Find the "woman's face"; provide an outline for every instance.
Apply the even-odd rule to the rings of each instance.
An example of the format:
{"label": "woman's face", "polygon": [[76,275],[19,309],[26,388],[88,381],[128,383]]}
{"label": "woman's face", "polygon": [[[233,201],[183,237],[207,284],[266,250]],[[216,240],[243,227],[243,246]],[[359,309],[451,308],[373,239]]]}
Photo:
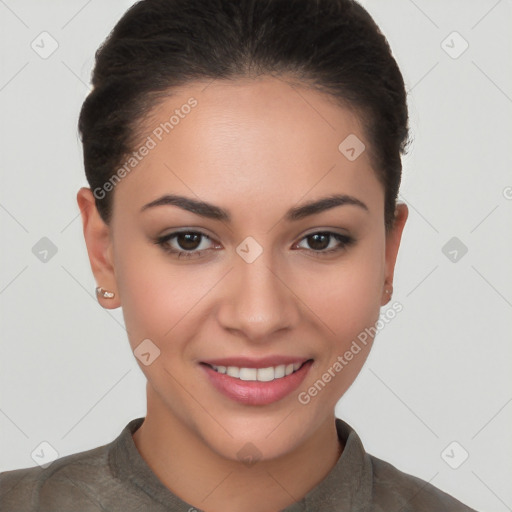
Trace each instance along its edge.
{"label": "woman's face", "polygon": [[[344,356],[358,336],[378,320],[380,307],[388,301],[384,283],[392,274],[406,212],[386,240],[384,225],[384,191],[370,165],[369,156],[360,143],[367,144],[357,118],[320,93],[269,77],[251,81],[195,83],[172,94],[146,121],[141,144],[149,148],[136,166],[115,186],[113,215],[109,235],[113,282],[135,355],[145,354],[138,363],[148,380],[148,395],[155,417],[176,419],[218,453],[233,460],[244,443],[251,442],[268,459],[287,452],[303,443],[322,423],[332,420],[335,404],[356,378],[370,350],[371,337],[348,362]],[[257,378],[255,367],[286,366],[258,373],[263,378],[279,377],[291,361],[308,362],[297,374],[267,382],[247,381],[218,373],[204,363],[253,369],[241,371],[245,378]],[[195,209],[195,213],[171,203],[143,208],[166,194],[211,204]],[[345,204],[290,215],[305,205],[333,195],[351,197]],[[178,231],[183,232],[160,245],[154,242]],[[307,391],[319,380],[325,383],[314,394]],[[340,357],[345,361],[342,370],[335,370]],[[108,289],[108,283],[98,280],[98,284]],[[174,251],[188,252],[179,258]],[[323,375],[330,370],[329,382]]]}

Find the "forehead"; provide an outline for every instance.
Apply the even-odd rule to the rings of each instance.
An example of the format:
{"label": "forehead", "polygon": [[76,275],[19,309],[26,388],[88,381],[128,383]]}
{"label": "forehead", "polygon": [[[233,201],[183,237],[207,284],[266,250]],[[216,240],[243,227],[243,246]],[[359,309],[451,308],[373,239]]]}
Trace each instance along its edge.
{"label": "forehead", "polygon": [[293,203],[334,192],[365,196],[365,202],[379,202],[383,193],[372,169],[368,152],[364,151],[355,159],[349,159],[343,151],[344,140],[366,142],[358,117],[351,111],[336,104],[332,98],[313,89],[289,83],[276,77],[230,81],[196,82],[175,90],[149,113],[142,124],[140,143],[134,150],[151,147],[116,188],[114,202],[140,208],[164,193],[181,193],[202,198],[216,204],[235,203],[243,198],[246,205],[252,198],[254,206],[273,203]]}

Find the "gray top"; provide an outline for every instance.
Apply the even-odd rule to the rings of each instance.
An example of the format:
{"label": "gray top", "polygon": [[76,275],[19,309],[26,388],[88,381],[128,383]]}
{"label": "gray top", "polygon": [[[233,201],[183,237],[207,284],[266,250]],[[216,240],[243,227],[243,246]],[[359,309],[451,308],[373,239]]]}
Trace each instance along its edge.
{"label": "gray top", "polygon": [[[57,459],[44,469],[39,466],[8,471],[0,473],[0,512],[76,512],[119,511],[125,512],[146,511],[158,512],[169,511],[188,512],[195,509],[172,493],[155,475],[139,453],[131,436],[140,427],[144,417],[131,420],[115,440],[108,444]],[[439,512],[476,512],[425,481],[402,472],[390,464],[366,453],[356,432],[344,421],[336,419],[337,436],[346,445],[336,464],[324,479],[298,502],[285,508],[282,512],[327,512],[342,511],[375,512]]]}

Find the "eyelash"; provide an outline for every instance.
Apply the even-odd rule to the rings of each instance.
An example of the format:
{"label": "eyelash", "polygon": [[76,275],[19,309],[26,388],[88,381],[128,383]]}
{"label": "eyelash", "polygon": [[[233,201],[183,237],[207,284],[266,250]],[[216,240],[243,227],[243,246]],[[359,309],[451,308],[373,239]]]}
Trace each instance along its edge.
{"label": "eyelash", "polygon": [[[153,242],[157,245],[160,246],[165,253],[169,254],[178,259],[188,259],[203,256],[201,255],[209,249],[197,251],[181,251],[169,248],[169,241],[181,234],[192,234],[201,236],[201,243],[203,238],[212,239],[209,236],[199,231],[178,231],[158,238]],[[317,257],[324,257],[343,250],[352,245],[357,241],[352,237],[329,231],[317,231],[309,234],[302,238],[299,243],[315,235],[327,235],[337,240],[339,244],[337,247],[326,250],[318,250],[310,249],[310,251]]]}

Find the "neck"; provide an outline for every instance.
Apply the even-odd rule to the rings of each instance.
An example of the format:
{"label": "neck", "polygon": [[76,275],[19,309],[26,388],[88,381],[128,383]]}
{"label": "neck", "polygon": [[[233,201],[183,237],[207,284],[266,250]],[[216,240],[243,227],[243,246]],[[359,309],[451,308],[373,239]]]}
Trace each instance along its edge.
{"label": "neck", "polygon": [[324,479],[337,462],[343,448],[337,436],[334,413],[324,421],[307,441],[290,452],[270,460],[260,460],[253,464],[227,459],[215,452],[194,432],[178,418],[169,413],[163,414],[151,407],[148,396],[148,411],[144,423],[132,436],[138,451],[151,469],[166,487],[183,501],[206,512],[237,512],[241,510],[249,512],[265,512],[281,510],[301,499]]}

